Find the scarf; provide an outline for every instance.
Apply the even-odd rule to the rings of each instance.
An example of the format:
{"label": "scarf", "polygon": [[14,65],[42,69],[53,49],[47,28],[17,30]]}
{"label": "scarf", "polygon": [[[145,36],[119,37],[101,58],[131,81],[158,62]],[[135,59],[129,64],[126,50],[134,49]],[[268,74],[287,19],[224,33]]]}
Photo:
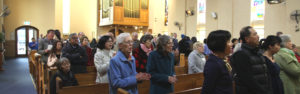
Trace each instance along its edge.
{"label": "scarf", "polygon": [[146,51],[147,56],[149,56],[149,53],[152,51],[151,48],[147,48],[144,44],[140,44],[141,48],[145,53]]}

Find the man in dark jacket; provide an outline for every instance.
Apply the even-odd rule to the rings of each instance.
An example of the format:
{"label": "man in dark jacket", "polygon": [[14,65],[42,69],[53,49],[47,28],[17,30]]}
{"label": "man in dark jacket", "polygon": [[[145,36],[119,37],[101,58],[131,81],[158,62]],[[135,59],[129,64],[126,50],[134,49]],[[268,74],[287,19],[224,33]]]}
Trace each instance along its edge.
{"label": "man in dark jacket", "polygon": [[78,37],[76,33],[73,33],[69,35],[69,43],[65,44],[67,45],[63,47],[62,52],[62,56],[68,58],[70,60],[71,64],[71,70],[74,74],[79,73],[84,73],[86,72],[86,68],[88,59],[86,52],[78,45]]}
{"label": "man in dark jacket", "polygon": [[234,78],[236,86],[236,94],[272,94],[270,77],[268,71],[266,64],[262,55],[258,53],[259,37],[256,31],[250,26],[248,26],[243,28],[240,32],[240,38],[242,39],[243,43],[241,49],[232,55],[231,59],[231,63],[233,68]]}

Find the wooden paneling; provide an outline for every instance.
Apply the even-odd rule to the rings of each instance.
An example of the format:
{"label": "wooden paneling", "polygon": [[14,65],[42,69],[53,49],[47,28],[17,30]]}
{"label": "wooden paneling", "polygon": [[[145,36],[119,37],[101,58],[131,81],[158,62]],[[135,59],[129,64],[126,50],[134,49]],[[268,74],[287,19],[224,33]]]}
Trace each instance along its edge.
{"label": "wooden paneling", "polygon": [[149,13],[148,15],[148,10],[141,10],[140,14],[141,12],[140,16],[141,14],[140,18],[141,16],[140,21],[140,22],[147,23],[148,23],[148,17]]}
{"label": "wooden paneling", "polygon": [[16,47],[15,49],[16,45],[15,40],[6,40],[5,43],[5,51],[6,49],[5,56],[8,57],[15,57],[16,55]]}
{"label": "wooden paneling", "polygon": [[126,18],[125,16],[123,21],[115,21],[115,19],[113,24],[122,25],[137,26],[148,26],[148,21],[146,22],[141,22],[140,18]]}
{"label": "wooden paneling", "polygon": [[[140,13],[139,18],[132,18],[124,17],[124,6],[116,6],[114,4],[113,15],[113,24],[110,25],[120,25],[135,26],[148,26],[149,15],[149,11],[148,9],[150,8],[146,9],[141,9],[139,11]],[[146,1],[149,2],[149,1],[150,0]],[[123,4],[124,5],[124,1]],[[139,7],[141,8],[141,6]]]}
{"label": "wooden paneling", "polygon": [[122,22],[124,19],[124,8],[119,6],[115,6],[114,9],[114,21],[117,21]]}

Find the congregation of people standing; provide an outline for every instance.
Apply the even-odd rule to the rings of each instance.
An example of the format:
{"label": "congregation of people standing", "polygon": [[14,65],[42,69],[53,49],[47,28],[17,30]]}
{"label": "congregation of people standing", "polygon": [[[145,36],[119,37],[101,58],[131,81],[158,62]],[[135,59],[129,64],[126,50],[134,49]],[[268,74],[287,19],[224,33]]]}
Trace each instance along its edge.
{"label": "congregation of people standing", "polygon": [[224,30],[215,30],[209,33],[207,38],[198,41],[196,36],[188,36],[183,34],[181,39],[178,43],[177,33],[172,33],[172,36],[159,34],[157,36],[146,33],[139,38],[137,32],[130,33],[121,33],[115,36],[112,32],[102,35],[90,43],[89,39],[82,31],[78,35],[75,33],[70,34],[67,40],[62,39],[59,30],[48,30],[45,39],[38,39],[38,44],[33,37],[32,42],[28,46],[33,50],[37,49],[39,54],[42,56],[41,60],[46,64],[49,69],[56,70],[51,80],[51,94],[56,94],[57,90],[53,89],[57,86],[55,79],[61,79],[64,87],[69,86],[74,86],[78,84],[75,74],[87,73],[87,67],[95,67],[96,71],[96,84],[103,83],[108,83],[110,94],[116,94],[118,88],[122,88],[131,94],[140,94],[138,84],[149,81],[149,94],[163,94],[174,93],[174,87],[178,81],[175,67],[178,66],[179,58],[179,53],[184,54],[187,61],[187,70],[186,75],[201,73],[204,77],[202,88],[200,93],[203,94],[291,94],[300,94],[300,71],[299,54],[296,45],[292,44],[291,36],[281,33],[277,36],[273,35],[268,36],[259,41],[259,36],[255,29],[249,25],[241,29],[239,38],[232,38],[230,31]]}

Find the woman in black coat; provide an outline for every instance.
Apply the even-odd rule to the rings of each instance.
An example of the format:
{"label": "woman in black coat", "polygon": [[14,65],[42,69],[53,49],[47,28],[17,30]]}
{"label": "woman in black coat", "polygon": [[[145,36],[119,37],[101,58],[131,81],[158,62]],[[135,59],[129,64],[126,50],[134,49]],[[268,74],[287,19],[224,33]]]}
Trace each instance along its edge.
{"label": "woman in black coat", "polygon": [[232,80],[231,71],[232,70],[230,65],[226,62],[226,58],[231,52],[232,44],[230,41],[231,35],[228,31],[222,30],[217,30],[210,33],[207,39],[207,43],[208,47],[212,52],[213,53],[209,55],[208,59],[204,68],[204,81],[203,85],[202,94],[233,94]]}
{"label": "woman in black coat", "polygon": [[[57,73],[51,77],[50,84],[50,94],[56,94],[57,92],[57,90],[60,84],[63,87],[70,86],[74,86],[78,85],[78,83],[74,75],[70,70],[70,63],[68,59],[64,57],[62,57],[57,63],[56,65],[58,69]],[[61,82],[57,82],[56,78],[61,80]]]}
{"label": "woman in black coat", "polygon": [[280,68],[278,64],[276,63],[274,58],[273,55],[277,53],[280,49],[281,38],[273,35],[271,35],[266,38],[266,39],[262,41],[261,46],[261,47],[264,51],[264,53],[263,53],[266,63],[268,70],[269,73],[271,77],[270,77],[272,84],[272,86],[273,94],[284,94],[283,88],[283,84],[281,79],[280,78]]}

